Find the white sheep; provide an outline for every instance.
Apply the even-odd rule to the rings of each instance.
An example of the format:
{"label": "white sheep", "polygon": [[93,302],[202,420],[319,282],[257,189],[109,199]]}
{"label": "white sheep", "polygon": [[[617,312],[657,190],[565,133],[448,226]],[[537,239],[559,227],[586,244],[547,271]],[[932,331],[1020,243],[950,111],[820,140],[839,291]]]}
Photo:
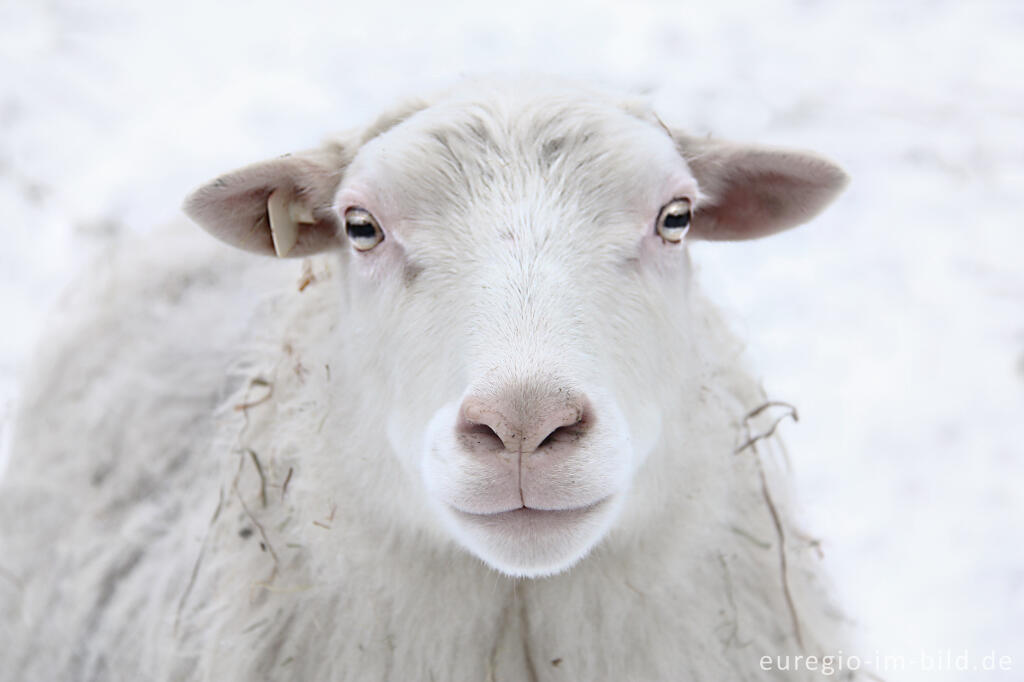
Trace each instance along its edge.
{"label": "white sheep", "polygon": [[222,245],[169,231],[119,250],[63,302],[26,390],[0,507],[0,680],[741,680],[817,678],[818,670],[778,671],[778,655],[834,655],[844,646],[843,622],[819,587],[814,544],[795,530],[770,428],[780,415],[742,366],[739,346],[693,284],[687,241],[755,239],[801,223],[816,215],[846,183],[839,168],[813,155],[692,138],[667,127],[642,103],[557,81],[477,81],[402,109],[320,148],[260,163],[220,177],[189,196],[185,212],[224,242],[257,253],[311,257],[301,263],[247,257]]}

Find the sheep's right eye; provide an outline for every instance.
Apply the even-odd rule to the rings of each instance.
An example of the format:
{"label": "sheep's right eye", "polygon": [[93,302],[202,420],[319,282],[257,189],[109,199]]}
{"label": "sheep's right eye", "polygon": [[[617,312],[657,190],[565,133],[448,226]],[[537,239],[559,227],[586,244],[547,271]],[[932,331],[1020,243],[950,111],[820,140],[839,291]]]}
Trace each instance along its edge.
{"label": "sheep's right eye", "polygon": [[347,235],[355,248],[361,251],[368,251],[384,240],[384,235],[375,218],[365,209],[353,207],[348,209],[345,213],[345,227]]}

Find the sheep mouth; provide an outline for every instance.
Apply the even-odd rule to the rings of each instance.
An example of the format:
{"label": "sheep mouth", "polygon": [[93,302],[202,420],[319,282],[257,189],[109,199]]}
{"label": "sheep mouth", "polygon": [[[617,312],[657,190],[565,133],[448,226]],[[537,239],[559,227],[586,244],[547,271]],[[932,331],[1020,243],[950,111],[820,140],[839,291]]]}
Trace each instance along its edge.
{"label": "sheep mouth", "polygon": [[611,494],[593,503],[565,509],[541,509],[525,506],[493,513],[469,513],[450,507],[449,520],[456,539],[467,549],[494,569],[509,576],[532,578],[547,576],[566,570],[584,557],[603,537],[613,521],[620,495]]}
{"label": "sheep mouth", "polygon": [[468,512],[452,507],[457,516],[464,520],[485,526],[504,526],[510,523],[529,527],[538,524],[546,525],[554,522],[570,524],[574,522],[583,520],[607,504],[610,500],[610,496],[587,505],[565,509],[543,509],[531,507],[524,505],[514,509],[490,513],[476,513]]}

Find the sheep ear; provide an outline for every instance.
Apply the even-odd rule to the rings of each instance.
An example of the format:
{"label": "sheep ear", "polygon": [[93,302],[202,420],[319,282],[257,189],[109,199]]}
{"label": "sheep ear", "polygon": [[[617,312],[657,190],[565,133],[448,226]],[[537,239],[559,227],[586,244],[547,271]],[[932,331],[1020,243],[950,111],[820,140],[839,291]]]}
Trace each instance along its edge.
{"label": "sheep ear", "polygon": [[843,170],[831,162],[814,154],[798,151],[739,145],[676,134],[674,138],[698,184],[699,196],[690,231],[694,238],[710,240],[748,240],[770,235],[806,222],[822,211],[847,184],[848,178]]}
{"label": "sheep ear", "polygon": [[299,257],[339,247],[342,243],[339,219],[332,205],[348,156],[340,144],[331,144],[320,148],[250,165],[219,177],[195,190],[185,200],[183,210],[193,221],[224,242],[248,251],[282,257]]}

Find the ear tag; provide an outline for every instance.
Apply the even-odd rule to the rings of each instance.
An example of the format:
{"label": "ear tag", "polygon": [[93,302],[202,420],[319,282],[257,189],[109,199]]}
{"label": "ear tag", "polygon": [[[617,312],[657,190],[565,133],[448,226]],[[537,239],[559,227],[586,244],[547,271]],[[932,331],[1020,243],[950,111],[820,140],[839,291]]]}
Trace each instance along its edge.
{"label": "ear tag", "polygon": [[276,255],[284,258],[294,246],[298,237],[298,224],[292,215],[286,192],[281,189],[276,189],[269,196],[267,200],[267,209],[270,225],[272,239]]}
{"label": "ear tag", "polygon": [[286,257],[296,243],[298,238],[299,224],[314,224],[315,220],[311,209],[305,203],[297,201],[289,201],[289,195],[283,189],[276,189],[267,198],[267,209],[275,252],[278,257]]}

